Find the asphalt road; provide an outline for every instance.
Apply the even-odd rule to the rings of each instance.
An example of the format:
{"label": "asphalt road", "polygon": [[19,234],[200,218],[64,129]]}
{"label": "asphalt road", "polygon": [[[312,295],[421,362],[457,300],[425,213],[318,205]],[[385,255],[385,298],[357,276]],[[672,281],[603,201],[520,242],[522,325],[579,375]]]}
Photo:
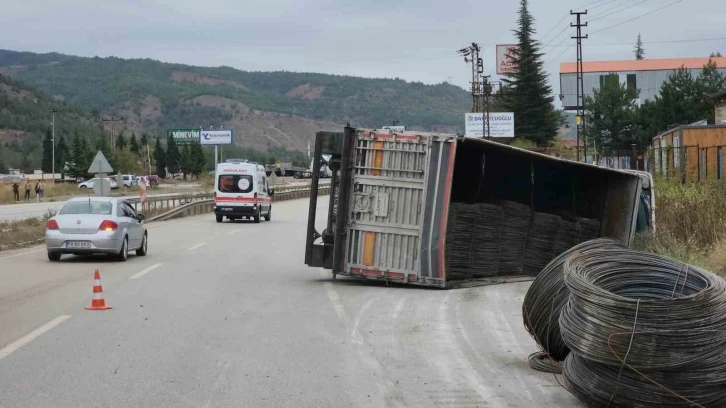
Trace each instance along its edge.
{"label": "asphalt road", "polygon": [[[528,284],[521,283],[447,291],[389,286],[340,278],[333,281],[327,273],[303,265],[304,232],[307,213],[307,200],[275,203],[272,222],[216,224],[212,214],[149,225],[149,255],[119,263],[97,258],[64,258],[60,263],[48,263],[43,247],[0,254],[0,407],[515,407],[577,407],[581,406],[550,375],[532,371],[526,357],[537,349],[521,324],[521,303]],[[90,303],[93,271],[100,270],[106,300],[114,309],[106,311],[87,311],[82,308]]]}

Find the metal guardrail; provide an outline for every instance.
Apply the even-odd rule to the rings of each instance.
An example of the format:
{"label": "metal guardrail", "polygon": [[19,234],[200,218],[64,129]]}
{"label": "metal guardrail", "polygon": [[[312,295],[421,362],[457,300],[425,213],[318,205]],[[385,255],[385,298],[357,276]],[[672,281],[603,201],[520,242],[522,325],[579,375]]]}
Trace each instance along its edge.
{"label": "metal guardrail", "polygon": [[[163,221],[179,218],[213,212],[214,204],[213,194],[205,194],[203,195],[196,195],[190,198],[189,201],[162,214],[149,218],[146,222]],[[276,190],[272,198],[273,202],[285,201],[310,197],[310,188],[297,188],[289,188],[284,191]],[[318,195],[326,195],[330,194],[330,186],[323,186],[318,189]],[[211,198],[200,198],[209,196]]]}

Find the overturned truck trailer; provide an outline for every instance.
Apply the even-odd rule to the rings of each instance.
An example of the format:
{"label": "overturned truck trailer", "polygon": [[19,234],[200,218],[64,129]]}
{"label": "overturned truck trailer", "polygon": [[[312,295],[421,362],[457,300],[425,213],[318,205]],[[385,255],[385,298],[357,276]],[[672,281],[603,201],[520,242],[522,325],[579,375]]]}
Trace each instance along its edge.
{"label": "overturned truck trailer", "polygon": [[[313,173],[306,242],[305,264],[330,269],[333,274],[435,287],[453,287],[512,280],[535,276],[551,259],[578,243],[597,237],[612,237],[630,246],[634,237],[641,183],[638,175],[555,158],[486,140],[443,134],[370,130],[346,127],[342,133],[318,132],[316,137],[313,169],[318,169],[322,155],[330,155],[329,166],[332,171],[332,189],[328,203],[318,202],[319,170]],[[327,216],[316,217],[327,210]]]}

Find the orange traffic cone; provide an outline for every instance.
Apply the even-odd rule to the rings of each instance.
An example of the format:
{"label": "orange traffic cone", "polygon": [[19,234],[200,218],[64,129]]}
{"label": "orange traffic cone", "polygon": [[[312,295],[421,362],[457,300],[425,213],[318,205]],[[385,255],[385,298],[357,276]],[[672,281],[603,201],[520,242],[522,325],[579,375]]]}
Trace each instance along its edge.
{"label": "orange traffic cone", "polygon": [[103,296],[103,291],[100,278],[100,274],[97,268],[95,271],[94,278],[93,296],[91,306],[85,307],[85,309],[90,310],[103,310],[112,309],[112,307],[106,305]]}

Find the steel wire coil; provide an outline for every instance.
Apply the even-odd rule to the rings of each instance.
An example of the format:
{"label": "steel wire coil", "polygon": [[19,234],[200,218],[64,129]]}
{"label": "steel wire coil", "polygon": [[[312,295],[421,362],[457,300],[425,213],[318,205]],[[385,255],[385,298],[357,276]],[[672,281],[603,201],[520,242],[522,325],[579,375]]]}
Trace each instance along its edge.
{"label": "steel wire coil", "polygon": [[531,368],[538,371],[557,374],[562,374],[563,370],[562,362],[556,361],[549,357],[547,353],[541,352],[537,352],[532,354],[528,357],[528,361]]}
{"label": "steel wire coil", "polygon": [[726,351],[719,356],[684,370],[666,371],[649,371],[645,373],[637,373],[628,369],[587,360],[576,353],[571,353],[565,361],[563,369],[565,387],[590,407],[685,407],[689,406],[721,408],[726,406],[726,375],[717,375],[724,372],[723,366],[726,365]]}
{"label": "steel wire coil", "polygon": [[567,302],[569,295],[569,290],[565,284],[563,266],[568,256],[576,252],[587,253],[591,251],[608,248],[619,249],[623,248],[622,244],[615,240],[607,238],[599,238],[580,244],[569,249],[560,254],[544,267],[530,286],[524,298],[522,307],[524,326],[533,337],[543,351],[547,353],[556,361],[563,361],[570,350],[562,340],[559,323],[560,312]]}
{"label": "steel wire coil", "polygon": [[560,230],[562,221],[561,216],[544,213],[534,212],[531,217],[529,227],[529,233],[527,237],[524,256],[524,274],[532,276],[537,276],[542,270],[553,258],[553,248]]}
{"label": "steel wire coil", "polygon": [[448,268],[447,277],[452,280],[462,280],[471,279],[473,275],[471,267],[471,254],[473,241],[474,225],[476,221],[477,213],[477,207],[475,204],[453,203],[449,211],[448,223],[446,237],[446,252]]}
{"label": "steel wire coil", "polygon": [[620,367],[625,358],[629,367],[640,370],[671,370],[695,364],[701,364],[719,356],[726,349],[726,282],[708,271],[659,255],[626,250],[601,249],[588,252],[578,252],[568,257],[564,264],[565,280],[570,296],[560,315],[560,329],[565,345],[585,359],[608,365]]}
{"label": "steel wire coil", "polygon": [[490,277],[498,275],[499,271],[499,254],[500,248],[501,226],[503,218],[503,211],[501,207],[493,204],[483,203],[476,204],[477,214],[473,229],[470,265],[473,278]]}
{"label": "steel wire coil", "polygon": [[499,267],[499,275],[521,275],[523,270],[525,247],[528,234],[531,212],[530,208],[526,205],[510,201],[499,201],[494,203],[500,205],[503,211],[503,220],[501,226],[502,231],[501,233]]}

